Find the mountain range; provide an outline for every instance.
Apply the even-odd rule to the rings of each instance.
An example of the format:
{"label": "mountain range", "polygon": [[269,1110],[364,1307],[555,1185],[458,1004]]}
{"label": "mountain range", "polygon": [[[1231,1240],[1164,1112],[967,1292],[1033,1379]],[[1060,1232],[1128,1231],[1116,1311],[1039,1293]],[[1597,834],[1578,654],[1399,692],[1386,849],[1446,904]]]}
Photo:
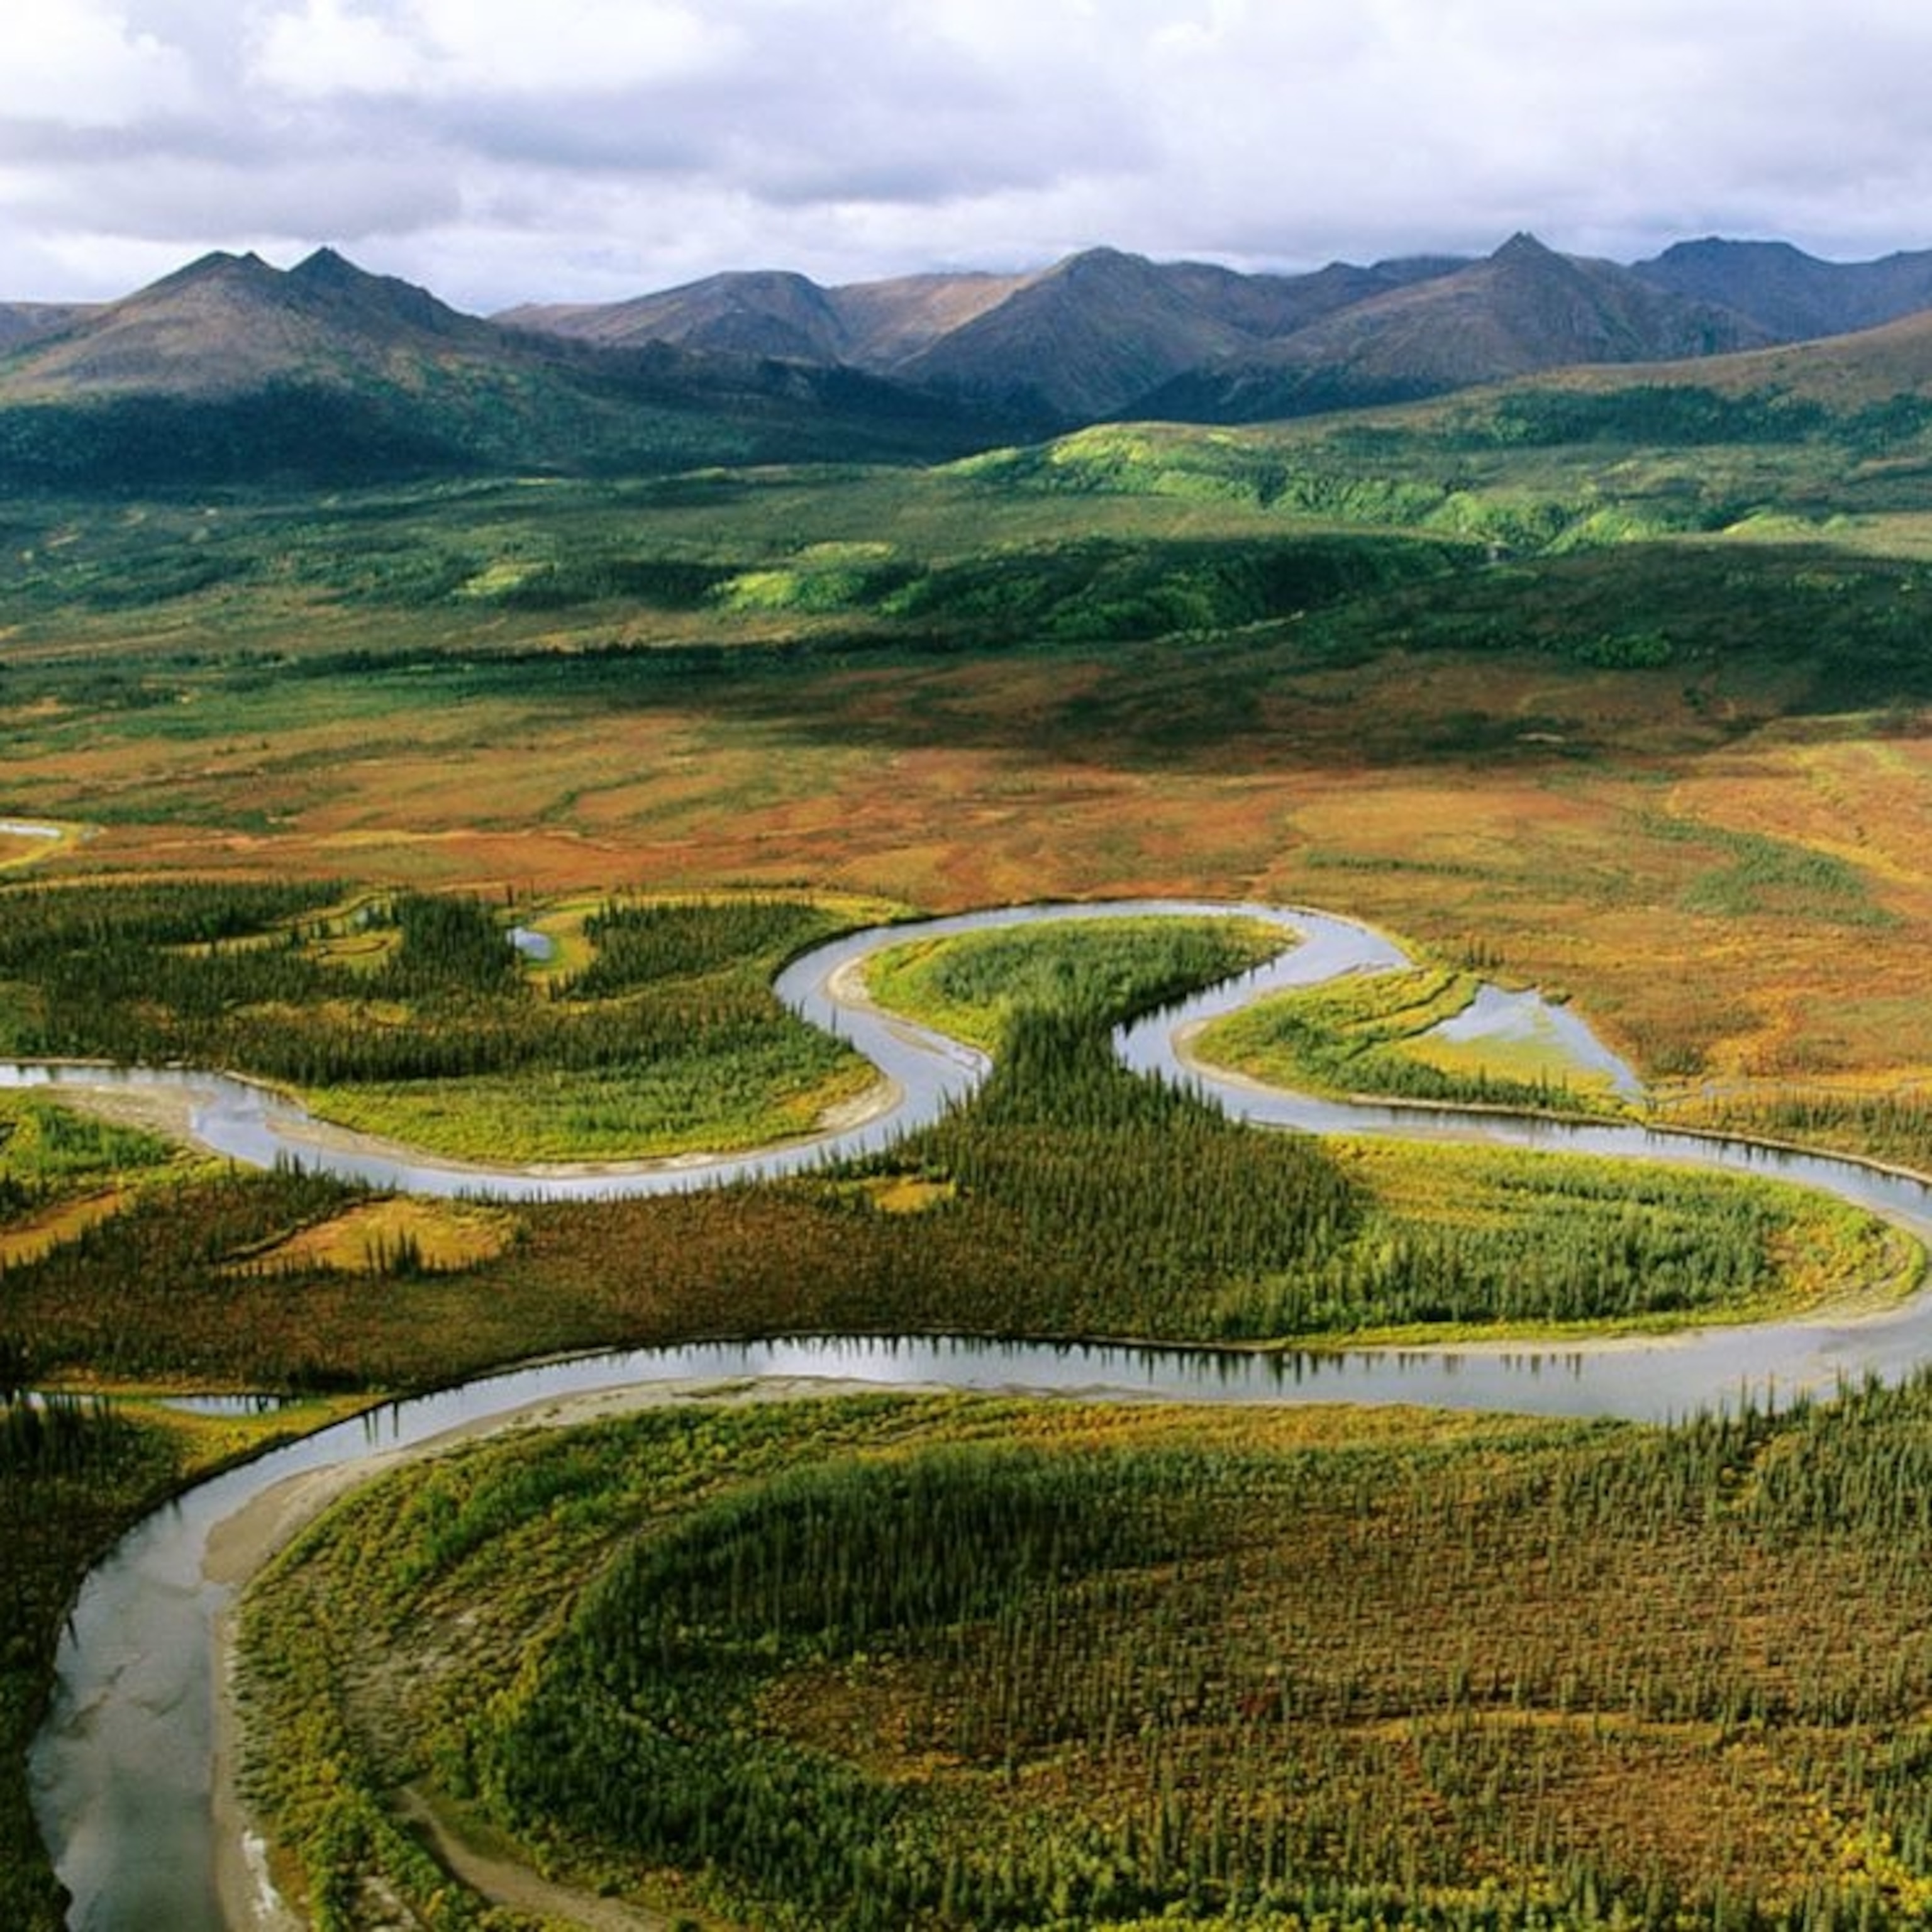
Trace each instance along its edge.
{"label": "mountain range", "polygon": [[1088,250],[1030,276],[940,275],[826,289],[797,275],[731,273],[614,304],[524,306],[497,318],[515,326],[616,346],[649,341],[846,364],[916,388],[1072,422],[1133,416],[1208,422],[1252,421],[1418,398],[1580,363],[1646,363],[1724,353],[1864,329],[1932,308],[1932,250],[1852,265],[1828,264],[1783,243],[1696,241],[1630,266],[1564,255],[1519,233],[1486,260],[1427,257],[1328,267],[1302,275],[1245,274],[1201,262],[1160,263],[1108,249]]}
{"label": "mountain range", "polygon": [[829,288],[790,272],[735,272],[616,303],[525,305],[487,319],[461,314],[412,284],[368,273],[328,249],[284,272],[248,255],[211,254],[118,301],[98,305],[0,302],[0,481],[14,484],[280,475],[324,477],[496,467],[595,471],[817,457],[926,458],[1113,418],[1244,423],[1414,399],[1580,365],[1672,365],[1874,330],[1932,331],[1932,250],[1834,265],[1779,242],[1689,241],[1629,266],[1564,254],[1520,233],[1486,258],[1421,257],[1269,275],[1094,248],[1029,274],[934,274]]}

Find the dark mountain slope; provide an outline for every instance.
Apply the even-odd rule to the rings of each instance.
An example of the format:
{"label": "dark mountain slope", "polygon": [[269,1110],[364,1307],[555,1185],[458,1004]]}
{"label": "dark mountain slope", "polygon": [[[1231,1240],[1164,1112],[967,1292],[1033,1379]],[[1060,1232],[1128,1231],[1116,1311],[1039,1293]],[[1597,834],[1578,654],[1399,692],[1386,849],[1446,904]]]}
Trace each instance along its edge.
{"label": "dark mountain slope", "polygon": [[1148,392],[1120,413],[1180,420],[1247,422],[1424,397],[1574,364],[1638,362],[1730,352],[1768,342],[1768,332],[1712,304],[1689,302],[1651,286],[1615,265],[1562,256],[1520,234],[1484,261],[1346,308],[1276,342],[1250,349]]}
{"label": "dark mountain slope", "polygon": [[898,367],[904,379],[943,393],[1012,406],[1028,404],[1069,422],[1103,415],[1180,371],[1222,355],[1252,338],[1246,331],[1169,273],[1142,258],[1108,250],[1093,250],[1063,262]]}
{"label": "dark mountain slope", "polygon": [[1676,244],[1654,259],[1635,264],[1633,272],[1652,285],[1688,298],[1720,304],[1751,319],[1778,340],[1797,341],[1864,330],[1932,308],[1932,251],[1896,254],[1875,261],[1845,265],[1822,261],[1784,242],[1731,241],[1708,238]]}

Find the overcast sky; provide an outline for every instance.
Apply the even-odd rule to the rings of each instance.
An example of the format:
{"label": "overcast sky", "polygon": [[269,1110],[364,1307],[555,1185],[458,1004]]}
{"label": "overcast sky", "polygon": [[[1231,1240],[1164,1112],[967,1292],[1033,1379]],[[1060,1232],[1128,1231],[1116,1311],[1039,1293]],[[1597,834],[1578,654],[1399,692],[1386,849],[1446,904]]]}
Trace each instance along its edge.
{"label": "overcast sky", "polygon": [[1780,237],[1837,260],[1932,245],[1932,6],[1918,0],[12,0],[0,25],[0,298],[93,298],[121,294],[212,248],[254,249],[284,266],[324,242],[479,313],[526,299],[614,299],[730,268],[788,267],[835,284],[940,267],[1031,267],[1102,242],[1156,256],[1290,269],[1417,252],[1486,253],[1521,228],[1564,250],[1630,261],[1687,236]]}

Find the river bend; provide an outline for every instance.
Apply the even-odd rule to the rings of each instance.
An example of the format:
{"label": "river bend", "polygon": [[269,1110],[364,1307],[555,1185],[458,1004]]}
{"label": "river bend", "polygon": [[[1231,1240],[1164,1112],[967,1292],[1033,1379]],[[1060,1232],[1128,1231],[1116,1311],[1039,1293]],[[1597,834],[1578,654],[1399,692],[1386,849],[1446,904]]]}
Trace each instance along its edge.
{"label": "river bend", "polygon": [[[1449,1349],[1262,1354],[923,1339],[794,1340],[617,1353],[494,1375],[325,1430],[201,1484],[132,1529],[87,1579],[60,1650],[54,1706],[32,1755],[36,1814],[74,1904],[68,1923],[87,1932],[224,1923],[214,1877],[214,1633],[233,1592],[204,1570],[212,1530],[288,1478],[430,1442],[448,1431],[578,1394],[650,1382],[691,1384],[802,1377],[871,1384],[1222,1402],[1365,1401],[1652,1419],[1872,1373],[1894,1376],[1932,1357],[1932,1296],[1861,1318],[1704,1330],[1666,1339],[1570,1347],[1510,1344]],[[1876,1210],[1932,1242],[1932,1191],[1916,1180],[1849,1162],[1630,1126],[1316,1100],[1215,1076],[1189,1063],[1185,1041],[1204,1020],[1276,989],[1407,962],[1394,944],[1364,926],[1308,910],[1163,900],[1012,909],[860,932],[802,956],[780,975],[776,990],[792,1010],[848,1039],[896,1089],[897,1105],[851,1130],[751,1154],[573,1173],[461,1166],[401,1151],[341,1150],[302,1111],[256,1084],[197,1072],[13,1064],[0,1066],[0,1084],[164,1083],[188,1089],[194,1138],[244,1162],[293,1159],[376,1184],[432,1193],[566,1200],[661,1192],[790,1172],[881,1148],[968,1094],[987,1070],[984,1055],[870,1006],[856,970],[873,951],[916,938],[1066,918],[1234,913],[1273,920],[1301,942],[1275,961],[1115,1034],[1122,1060],[1137,1071],[1193,1079],[1236,1117],[1270,1127],[1486,1142],[1695,1165],[1800,1181]]]}

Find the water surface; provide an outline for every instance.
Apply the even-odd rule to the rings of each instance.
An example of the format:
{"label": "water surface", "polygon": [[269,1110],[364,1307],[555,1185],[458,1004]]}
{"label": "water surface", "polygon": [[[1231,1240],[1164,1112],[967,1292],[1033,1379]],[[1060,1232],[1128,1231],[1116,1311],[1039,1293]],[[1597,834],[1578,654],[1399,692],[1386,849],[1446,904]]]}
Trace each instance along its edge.
{"label": "water surface", "polygon": [[[32,1754],[35,1809],[61,1876],[76,1898],[70,1924],[94,1930],[218,1925],[213,1820],[214,1630],[231,1593],[202,1574],[211,1529],[287,1477],[430,1441],[451,1429],[575,1394],[652,1382],[703,1384],[802,1377],[877,1384],[1225,1402],[1367,1402],[1662,1420],[1751,1397],[1774,1400],[1869,1374],[1894,1378],[1932,1357],[1932,1297],[1867,1318],[1716,1329],[1628,1344],[1258,1354],[926,1338],[798,1339],[616,1353],[496,1374],[326,1430],[200,1485],[134,1528],[87,1580],[60,1652],[54,1706]],[[754,1154],[577,1174],[476,1168],[332,1147],[302,1111],[254,1084],[188,1070],[0,1066],[0,1084],[112,1082],[184,1087],[197,1138],[244,1162],[293,1158],[352,1178],[422,1192],[569,1199],[668,1191],[753,1174],[775,1174],[884,1146],[969,1094],[988,1069],[984,1055],[866,1004],[852,974],[871,951],[910,939],[1058,919],[1232,913],[1271,920],[1300,938],[1293,950],[1175,1008],[1117,1030],[1115,1047],[1130,1068],[1197,1083],[1238,1118],[1276,1128],[1468,1140],[1682,1163],[1793,1180],[1878,1210],[1932,1240],[1932,1193],[1922,1183],[1844,1161],[1615,1124],[1572,1124],[1496,1113],[1368,1106],[1280,1094],[1191,1066],[1184,1042],[1198,1024],[1270,991],[1407,963],[1393,942],[1364,927],[1306,910],[1154,901],[1018,908],[859,933],[815,950],[786,968],[776,987],[793,1010],[848,1040],[896,1085],[898,1106],[855,1130]]]}

